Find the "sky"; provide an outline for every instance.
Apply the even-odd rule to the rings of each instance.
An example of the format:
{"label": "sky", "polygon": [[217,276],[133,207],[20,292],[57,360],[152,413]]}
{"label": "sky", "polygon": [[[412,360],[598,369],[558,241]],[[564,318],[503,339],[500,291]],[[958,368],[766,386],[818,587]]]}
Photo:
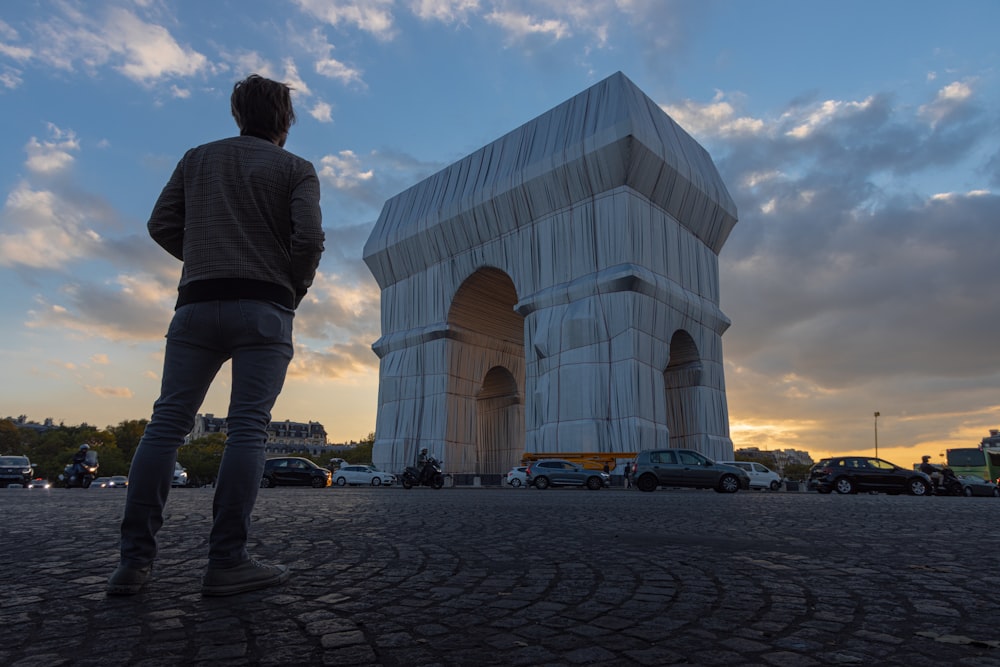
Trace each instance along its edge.
{"label": "sky", "polygon": [[[272,418],[323,422],[332,443],[361,439],[375,428],[379,363],[370,346],[380,336],[379,289],[361,257],[364,245],[385,200],[620,70],[710,152],[738,208],[739,220],[720,255],[721,307],[733,324],[722,338],[731,433],[736,448],[801,449],[817,458],[835,453],[875,454],[906,466],[950,447],[975,445],[1000,423],[1000,75],[1000,4],[992,0],[927,1],[661,0],[33,0],[0,7],[0,257],[0,415],[101,427],[148,417],[159,388],[164,333],[172,313],[180,264],[150,240],[144,228],[154,201],[183,153],[192,146],[237,134],[227,102],[234,83],[252,72],[290,83],[298,117],[285,148],[313,162],[320,176],[327,247],[313,288],[296,315],[296,355]],[[223,371],[201,411],[225,415],[229,378]]]}

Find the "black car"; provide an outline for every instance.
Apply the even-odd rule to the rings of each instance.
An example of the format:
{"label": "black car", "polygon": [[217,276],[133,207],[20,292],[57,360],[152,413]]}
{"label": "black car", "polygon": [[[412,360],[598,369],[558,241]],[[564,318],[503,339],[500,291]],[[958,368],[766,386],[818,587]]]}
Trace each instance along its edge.
{"label": "black car", "polygon": [[975,496],[1000,497],[1000,488],[995,482],[984,479],[975,475],[958,475],[957,478],[962,485],[962,491],[964,495],[968,497]]}
{"label": "black car", "polygon": [[280,457],[268,459],[265,463],[261,484],[262,489],[280,485],[302,485],[317,488],[330,487],[332,474],[328,469],[320,467],[309,459],[298,457]]}
{"label": "black car", "polygon": [[931,479],[927,474],[916,470],[899,467],[887,461],[872,457],[846,456],[823,459],[810,469],[809,488],[820,493],[829,493],[833,491],[842,494],[849,494],[861,492],[883,492],[889,494],[898,494],[905,493],[918,496],[927,496],[932,494],[933,486]]}
{"label": "black car", "polygon": [[18,485],[27,488],[33,477],[33,467],[27,456],[11,455],[6,456],[0,456],[0,487],[6,487],[9,485]]}

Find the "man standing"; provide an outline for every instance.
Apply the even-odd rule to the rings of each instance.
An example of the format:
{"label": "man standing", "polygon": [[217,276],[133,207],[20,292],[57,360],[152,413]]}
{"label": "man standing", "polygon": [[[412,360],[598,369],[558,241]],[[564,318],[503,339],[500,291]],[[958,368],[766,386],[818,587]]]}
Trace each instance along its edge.
{"label": "man standing", "polygon": [[231,359],[232,387],[227,422],[228,434],[215,489],[208,566],[202,581],[202,595],[230,595],[282,583],[290,574],[284,565],[265,565],[250,558],[245,547],[265,459],[266,428],[293,354],[292,329],[294,313],[312,283],[323,249],[319,183],[313,164],[283,149],[294,116],[289,85],[253,75],[235,84],[231,97],[231,111],[241,135],[192,148],[180,161],[156,203],[147,226],[152,239],[183,263],[174,315],[167,333],[160,395],[133,459],[121,533],[120,564],[108,581],[108,595],[131,595],[139,592],[148,579],[157,552],[156,535],[163,522],[163,510],[170,488],[178,448],[193,427],[195,417],[219,368]]}

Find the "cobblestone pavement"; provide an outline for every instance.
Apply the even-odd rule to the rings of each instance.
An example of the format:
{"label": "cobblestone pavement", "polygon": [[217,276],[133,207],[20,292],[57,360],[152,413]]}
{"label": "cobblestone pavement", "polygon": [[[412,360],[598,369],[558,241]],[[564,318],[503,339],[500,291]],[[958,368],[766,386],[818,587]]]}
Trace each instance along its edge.
{"label": "cobblestone pavement", "polygon": [[5,665],[434,665],[1000,665],[1000,530],[1000,500],[984,498],[929,498],[754,492],[722,495],[709,491],[668,490],[649,494],[623,490],[400,489],[338,488],[321,490],[278,488],[260,492],[250,550],[259,559],[289,564],[293,578],[282,587],[225,598],[201,598],[199,591],[211,510],[211,489],[176,489],[171,493],[158,561],[147,589],[135,598],[106,598],[104,585],[117,560],[116,534],[125,494],[112,490],[0,490],[0,562],[5,583],[0,601],[0,664]]}

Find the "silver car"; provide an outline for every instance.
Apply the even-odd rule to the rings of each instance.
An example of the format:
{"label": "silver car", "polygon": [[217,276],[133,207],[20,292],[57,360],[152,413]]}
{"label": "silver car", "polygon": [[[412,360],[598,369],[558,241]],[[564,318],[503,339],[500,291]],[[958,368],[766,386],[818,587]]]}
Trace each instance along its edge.
{"label": "silver car", "polygon": [[733,466],[716,463],[699,452],[686,449],[667,449],[641,451],[633,461],[631,471],[635,486],[640,490],[646,492],[653,492],[659,487],[711,488],[721,493],[734,493],[741,489],[747,490],[750,486],[750,479],[746,471]]}
{"label": "silver car", "polygon": [[602,471],[584,468],[583,466],[561,459],[543,459],[529,463],[525,471],[526,485],[541,489],[545,489],[554,486],[576,486],[585,487],[591,490],[597,490],[610,486],[610,476]]}

